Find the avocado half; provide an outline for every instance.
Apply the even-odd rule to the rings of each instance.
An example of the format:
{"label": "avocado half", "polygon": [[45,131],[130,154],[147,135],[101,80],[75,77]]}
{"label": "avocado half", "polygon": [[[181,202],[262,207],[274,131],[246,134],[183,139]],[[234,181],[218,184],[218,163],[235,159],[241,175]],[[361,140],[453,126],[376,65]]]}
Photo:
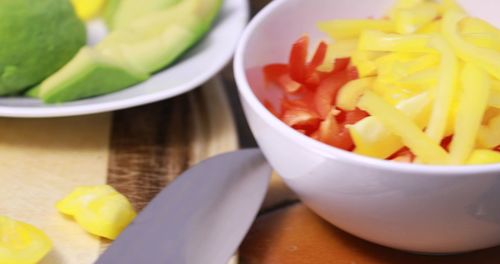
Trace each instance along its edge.
{"label": "avocado half", "polygon": [[[173,62],[208,32],[219,11],[223,0],[182,0],[166,9],[153,12],[140,18],[134,19],[128,24],[111,32],[104,40],[95,47],[85,47],[64,67],[41,83],[41,85],[28,93],[40,98],[47,103],[60,103],[105,94],[123,89],[146,80],[151,74],[167,66]],[[158,0],[143,0],[147,1],[160,1]]]}
{"label": "avocado half", "polygon": [[40,82],[58,70],[70,60],[86,42],[86,33],[84,24],[77,17],[69,0],[0,0],[0,95],[8,95],[18,93]]}

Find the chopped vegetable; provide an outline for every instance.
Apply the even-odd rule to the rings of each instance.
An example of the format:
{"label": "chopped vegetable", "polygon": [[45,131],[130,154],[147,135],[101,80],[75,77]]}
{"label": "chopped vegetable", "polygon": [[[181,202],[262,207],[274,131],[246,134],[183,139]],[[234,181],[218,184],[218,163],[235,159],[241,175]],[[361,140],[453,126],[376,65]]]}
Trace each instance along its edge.
{"label": "chopped vegetable", "polygon": [[497,51],[476,46],[465,41],[459,34],[459,23],[466,17],[466,15],[458,12],[450,11],[445,13],[443,19],[443,27],[442,29],[443,35],[447,40],[460,58],[468,62],[472,62],[476,63],[487,71],[496,78],[500,80],[500,55]]}
{"label": "chopped vegetable", "polygon": [[439,78],[437,86],[434,104],[430,120],[426,130],[427,135],[436,142],[440,142],[445,136],[448,118],[451,114],[452,104],[456,94],[456,81],[458,74],[458,61],[451,49],[445,41],[445,40],[440,37],[436,37],[432,39],[431,45],[442,54],[441,63],[439,67]]}
{"label": "chopped vegetable", "polygon": [[362,50],[373,51],[398,52],[434,52],[436,51],[429,47],[429,43],[431,39],[430,35],[421,34],[419,35],[415,34],[411,35],[387,34],[380,31],[368,30],[361,34],[358,48]]}
{"label": "chopped vegetable", "polygon": [[474,150],[471,155],[466,164],[473,165],[492,164],[496,163],[500,163],[500,152],[492,150],[482,149],[477,149],[479,150]]}
{"label": "chopped vegetable", "polygon": [[80,226],[88,232],[94,235],[114,240],[131,221],[135,218],[136,214],[132,206],[125,196],[119,193],[112,187],[108,185],[97,185],[99,186],[80,187],[76,188],[73,192],[56,204],[57,209],[62,213],[73,217]]}
{"label": "chopped vegetable", "polygon": [[482,119],[487,107],[491,84],[490,78],[487,73],[473,64],[467,63],[461,73],[462,93],[457,115],[453,140],[450,147],[450,152],[451,162],[455,164],[461,164],[465,162],[474,148],[474,146]]}
{"label": "chopped vegetable", "polygon": [[336,106],[341,109],[345,110],[349,110],[351,111],[356,109],[357,102],[364,92],[370,88],[373,84],[374,78],[364,78],[362,79],[352,80],[342,87],[339,92],[336,99]]}
{"label": "chopped vegetable", "polygon": [[361,32],[368,30],[375,30],[385,32],[394,32],[395,28],[394,24],[388,20],[381,20],[365,19],[363,20],[336,20],[318,23],[319,29],[329,35],[333,39],[337,40],[348,39],[356,38],[360,36]]}
{"label": "chopped vegetable", "polygon": [[48,237],[40,230],[33,226],[4,216],[0,216],[0,263],[5,264],[33,264],[37,263],[45,257],[52,250],[52,243]]}
{"label": "chopped vegetable", "polygon": [[425,2],[414,5],[409,8],[403,8],[397,9],[393,12],[392,17],[395,22],[396,26],[396,31],[401,34],[409,34],[414,33],[425,25],[428,24],[438,17],[439,13],[439,4],[432,2]]}
{"label": "chopped vegetable", "polygon": [[478,133],[478,145],[481,147],[491,149],[496,148],[494,147],[500,146],[500,114],[498,114],[490,120],[489,120],[488,124],[480,127]]}
{"label": "chopped vegetable", "polygon": [[367,91],[360,100],[358,106],[381,121],[391,132],[400,137],[405,144],[416,156],[419,159],[428,164],[449,164],[449,154],[438,144],[434,143],[432,139],[423,133],[421,130],[410,118],[394,108],[373,92]]}
{"label": "chopped vegetable", "polygon": [[464,10],[453,0],[434,1],[424,0],[396,0],[396,4],[384,19],[335,20],[318,23],[319,28],[331,37],[331,42],[320,42],[314,52],[308,54],[309,38],[305,37],[298,40],[293,46],[288,64],[271,64],[264,67],[264,77],[269,88],[266,93],[258,89],[258,95],[267,108],[288,125],[299,132],[329,145],[363,155],[399,162],[447,165],[497,163],[500,147],[500,30],[480,19],[466,16]]}

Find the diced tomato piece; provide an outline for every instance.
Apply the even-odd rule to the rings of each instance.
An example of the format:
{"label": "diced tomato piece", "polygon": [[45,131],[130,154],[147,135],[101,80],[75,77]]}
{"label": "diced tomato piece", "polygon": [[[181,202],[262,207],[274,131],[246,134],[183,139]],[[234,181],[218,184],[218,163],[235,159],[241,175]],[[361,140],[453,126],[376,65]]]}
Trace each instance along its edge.
{"label": "diced tomato piece", "polygon": [[307,60],[309,41],[309,36],[303,36],[293,44],[289,59],[290,75],[292,79],[298,82],[302,83],[305,81],[307,70]]}
{"label": "diced tomato piece", "polygon": [[331,75],[331,76],[321,82],[316,92],[314,102],[315,100],[315,106],[317,111],[322,118],[326,117],[331,109],[335,101],[336,96],[340,88],[344,85],[350,80],[346,71],[342,71]]}
{"label": "diced tomato piece", "polygon": [[298,130],[303,130],[307,133],[311,133],[316,130],[319,126],[321,120],[318,115],[314,112],[306,109],[300,108],[289,109],[285,110],[282,118],[283,122],[290,126],[290,127],[294,128]]}
{"label": "diced tomato piece", "polygon": [[500,145],[495,148],[494,149],[495,151],[499,151],[500,153]]}

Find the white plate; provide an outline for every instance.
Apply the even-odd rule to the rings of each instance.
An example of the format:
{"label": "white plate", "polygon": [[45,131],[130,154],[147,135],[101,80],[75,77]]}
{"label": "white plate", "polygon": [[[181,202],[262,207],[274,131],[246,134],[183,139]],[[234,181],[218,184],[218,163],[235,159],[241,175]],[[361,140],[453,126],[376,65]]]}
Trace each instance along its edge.
{"label": "white plate", "polygon": [[[137,106],[173,97],[191,90],[205,82],[223,68],[231,58],[239,37],[247,22],[249,11],[247,0],[225,0],[221,13],[212,30],[204,39],[183,56],[179,62],[152,76],[149,80],[121,91],[106,95],[58,105],[46,105],[38,100],[21,97],[6,97],[0,98],[0,116],[9,117],[50,117],[71,116],[104,112]],[[97,27],[89,24],[89,38],[92,43],[103,34],[102,28]]]}

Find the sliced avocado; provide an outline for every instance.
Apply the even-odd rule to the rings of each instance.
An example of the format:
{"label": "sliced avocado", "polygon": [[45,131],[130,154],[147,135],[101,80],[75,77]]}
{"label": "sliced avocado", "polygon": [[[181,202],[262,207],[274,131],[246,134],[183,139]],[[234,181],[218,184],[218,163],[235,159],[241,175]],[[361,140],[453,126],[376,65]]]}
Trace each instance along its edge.
{"label": "sliced avocado", "polygon": [[163,10],[168,8],[180,2],[182,0],[143,0],[139,1],[135,0],[123,0],[119,1],[115,0],[110,3],[115,6],[110,6],[109,14],[107,15],[107,19],[108,27],[114,30],[115,29],[123,28],[129,25],[135,20],[151,13],[158,10]]}
{"label": "sliced avocado", "polygon": [[159,11],[135,21],[127,27],[113,31],[100,44],[92,48],[87,47],[82,49],[73,60],[56,73],[42,83],[40,88],[29,93],[37,96],[47,103],[57,103],[105,94],[120,90],[145,80],[153,73],[165,67],[173,62],[202,37],[210,28],[222,4],[222,0],[185,0],[167,10]]}
{"label": "sliced avocado", "polygon": [[184,0],[184,1],[166,10],[155,12],[135,21],[125,28],[114,31],[100,43],[97,47],[101,52],[110,56],[117,56],[124,57],[130,64],[139,69],[149,73],[153,73],[165,67],[174,61],[200,39],[210,28],[222,4],[223,0]]}
{"label": "sliced avocado", "polygon": [[118,60],[104,56],[95,50],[85,47],[80,50],[73,60],[62,69],[47,79],[32,93],[37,94],[45,103],[59,103],[113,92],[143,81],[149,78],[147,74],[136,70],[122,63]]}

